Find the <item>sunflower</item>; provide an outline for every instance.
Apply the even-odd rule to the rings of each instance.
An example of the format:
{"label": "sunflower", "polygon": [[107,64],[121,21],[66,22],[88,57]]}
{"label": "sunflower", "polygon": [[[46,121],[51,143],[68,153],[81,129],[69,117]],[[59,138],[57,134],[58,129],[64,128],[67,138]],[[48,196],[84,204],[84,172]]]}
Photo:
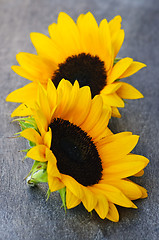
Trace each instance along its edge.
{"label": "sunflower", "polygon": [[66,206],[68,209],[73,208],[82,202],[84,206],[90,213],[94,209],[102,219],[106,218],[116,222],[119,220],[119,215],[117,210],[115,204],[129,208],[137,208],[131,200],[147,197],[146,189],[130,181],[127,177],[134,175],[142,176],[143,172],[143,168],[148,164],[148,158],[130,153],[137,143],[139,137],[129,132],[125,132],[116,134],[112,134],[107,126],[110,116],[110,110],[103,106],[103,101],[101,95],[96,95],[92,100],[90,88],[87,86],[80,88],[77,81],[72,85],[70,82],[63,79],[56,89],[51,80],[49,80],[46,89],[42,85],[38,84],[38,99],[31,111],[38,127],[38,131],[32,128],[28,128],[21,132],[21,136],[36,144],[27,153],[27,157],[31,158],[47,165],[47,179],[50,191],[53,192],[58,190],[65,189]]}
{"label": "sunflower", "polygon": [[16,57],[20,66],[11,66],[14,72],[33,82],[13,92],[7,97],[7,101],[16,102],[26,102],[31,98],[36,98],[37,94],[37,85],[39,81],[46,89],[48,79],[51,79],[55,85],[57,87],[61,79],[64,78],[68,80],[73,84],[77,80],[78,80],[80,87],[87,86],[91,88],[92,97],[98,94],[102,96],[104,104],[110,106],[112,111],[112,116],[121,117],[117,107],[124,107],[124,103],[123,99],[136,99],[144,97],[140,92],[129,84],[118,80],[130,76],[147,65],[133,60],[132,58],[126,57],[122,59],[117,59],[116,57],[121,47],[124,40],[124,31],[121,27],[121,17],[117,16],[108,23],[106,19],[101,20],[99,27],[93,15],[89,12],[86,14],[81,14],[78,18],[76,23],[65,13],[61,12],[58,17],[57,25],[55,22],[49,26],[49,30],[50,38],[40,33],[31,33],[31,40],[37,52],[37,55],[21,52]]}

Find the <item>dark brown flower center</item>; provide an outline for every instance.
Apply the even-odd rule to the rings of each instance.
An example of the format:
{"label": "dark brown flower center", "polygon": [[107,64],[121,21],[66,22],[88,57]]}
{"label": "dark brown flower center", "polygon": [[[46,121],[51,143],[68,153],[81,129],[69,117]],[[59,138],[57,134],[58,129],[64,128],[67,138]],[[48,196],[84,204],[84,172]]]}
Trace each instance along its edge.
{"label": "dark brown flower center", "polygon": [[81,54],[72,56],[67,58],[65,62],[60,64],[59,65],[57,69],[54,73],[52,79],[52,80],[56,87],[57,87],[62,78],[68,80],[73,84],[76,79],[79,83],[80,87],[87,86],[89,86],[91,90],[92,96],[93,97],[98,94],[99,94],[102,89],[106,86],[106,77],[107,79],[106,71],[104,66],[104,62],[100,60],[98,56],[91,56],[90,54],[81,53]]}
{"label": "dark brown flower center", "polygon": [[97,183],[101,180],[102,176],[102,165],[101,160],[96,147],[91,138],[79,127],[73,124],[68,121],[57,118],[51,123],[49,127],[51,128],[52,132],[52,136],[51,149],[57,160],[57,166],[60,172],[60,173],[68,175],[74,178],[76,181],[85,186],[89,186],[93,185]]}

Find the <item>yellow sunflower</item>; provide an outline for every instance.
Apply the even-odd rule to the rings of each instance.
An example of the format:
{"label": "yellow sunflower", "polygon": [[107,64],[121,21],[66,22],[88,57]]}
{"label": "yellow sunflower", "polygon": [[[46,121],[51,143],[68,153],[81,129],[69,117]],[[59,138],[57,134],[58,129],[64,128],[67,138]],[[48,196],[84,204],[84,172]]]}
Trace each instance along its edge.
{"label": "yellow sunflower", "polygon": [[38,100],[35,107],[32,107],[32,114],[38,127],[38,131],[31,128],[26,129],[21,132],[21,136],[36,144],[27,153],[28,157],[43,163],[46,162],[47,166],[48,185],[51,192],[66,188],[66,207],[69,209],[78,205],[82,202],[84,206],[89,212],[94,209],[102,219],[106,218],[116,222],[119,220],[119,215],[117,210],[115,204],[125,207],[132,208],[137,208],[131,200],[147,197],[146,189],[130,181],[127,177],[134,175],[142,176],[143,172],[143,168],[149,163],[148,158],[130,153],[137,143],[139,137],[129,132],[125,132],[116,134],[112,134],[107,126],[110,116],[109,110],[103,106],[102,96],[98,95],[91,99],[91,92],[88,86],[80,88],[76,80],[73,86],[70,82],[63,79],[56,89],[50,79],[45,90],[39,83],[38,92]]}
{"label": "yellow sunflower", "polygon": [[49,30],[50,38],[40,33],[31,33],[31,40],[37,52],[37,55],[22,52],[17,55],[17,60],[20,66],[12,66],[12,69],[21,76],[32,81],[33,82],[13,92],[7,97],[7,101],[18,102],[25,102],[32,98],[36,98],[37,92],[37,83],[40,82],[45,88],[49,79],[51,79],[55,85],[57,87],[61,79],[64,78],[68,80],[73,84],[77,79],[80,86],[89,86],[91,89],[92,97],[98,94],[102,96],[104,104],[110,106],[112,111],[112,116],[121,117],[117,107],[124,107],[124,103],[123,99],[133,99],[142,98],[143,96],[140,92],[129,84],[118,80],[130,76],[147,65],[135,61],[131,58],[127,57],[120,60],[116,58],[124,40],[124,31],[121,27],[121,17],[117,16],[108,23],[106,19],[103,19],[98,26],[98,25],[93,15],[89,12],[86,14],[81,14],[78,18],[76,23],[65,13],[61,12],[58,17],[57,25],[55,22],[49,26]]}

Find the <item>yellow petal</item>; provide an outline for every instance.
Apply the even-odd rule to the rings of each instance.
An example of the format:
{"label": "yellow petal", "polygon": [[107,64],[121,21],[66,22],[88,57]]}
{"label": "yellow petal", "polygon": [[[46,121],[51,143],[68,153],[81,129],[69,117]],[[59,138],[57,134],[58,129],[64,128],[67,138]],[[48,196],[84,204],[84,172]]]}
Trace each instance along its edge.
{"label": "yellow petal", "polygon": [[120,95],[118,96],[124,99],[137,99],[145,97],[135,88],[129,84],[124,82],[120,82],[122,83],[121,87],[117,90],[117,94]]}
{"label": "yellow petal", "polygon": [[77,27],[78,27],[81,39],[82,46],[82,50],[87,53],[96,54],[97,50],[95,49],[97,49],[99,45],[98,38],[98,25],[93,15],[89,12],[86,15],[82,14],[78,17],[77,22]]}
{"label": "yellow petal", "polygon": [[52,110],[56,105],[57,101],[57,91],[52,81],[51,80],[51,79],[48,80],[47,89],[47,96],[50,108],[51,112]]}
{"label": "yellow petal", "polygon": [[[141,170],[146,167],[149,161],[148,159],[142,156],[138,155],[134,155],[129,154],[124,158],[115,162],[112,163],[103,170],[103,174],[104,174],[106,178],[110,180],[123,178],[131,176],[137,173]],[[104,163],[107,165],[107,162]]]}
{"label": "yellow petal", "polygon": [[30,108],[24,104],[21,104],[12,112],[11,117],[24,116],[28,116],[32,114],[32,112]]}
{"label": "yellow petal", "polygon": [[23,130],[20,134],[21,136],[27,139],[32,142],[38,144],[36,145],[41,144],[42,144],[42,138],[38,132],[34,129],[30,128]]}
{"label": "yellow petal", "polygon": [[46,158],[48,162],[47,166],[47,170],[48,176],[56,178],[57,177],[59,179],[61,179],[61,175],[57,167],[56,163],[56,159],[52,152],[50,150],[46,152]]}
{"label": "yellow petal", "polygon": [[121,87],[122,83],[118,82],[116,84],[116,82],[112,84],[110,84],[105,86],[104,89],[99,93],[103,94],[107,94],[105,95],[110,94],[115,92]]}
{"label": "yellow petal", "polygon": [[111,20],[109,22],[109,27],[111,36],[112,38],[114,34],[120,30],[121,26],[122,19],[120,15],[117,16],[116,16]]}
{"label": "yellow petal", "polygon": [[143,176],[144,172],[144,170],[142,170],[140,171],[133,176],[138,177],[139,177]]}
{"label": "yellow petal", "polygon": [[38,145],[30,149],[27,153],[27,157],[31,158],[37,161],[44,162],[48,161],[46,159],[45,152],[46,150],[46,146],[42,145]]}
{"label": "yellow petal", "polygon": [[114,52],[114,60],[117,55],[124,41],[125,34],[123,29],[120,30],[113,35],[112,40],[112,44]]}
{"label": "yellow petal", "polygon": [[101,219],[107,218],[106,217],[108,213],[109,207],[109,205],[106,197],[102,195],[98,195],[98,201],[95,207],[95,210]]}
{"label": "yellow petal", "polygon": [[56,177],[52,177],[52,175],[48,175],[48,182],[49,188],[51,192],[57,191],[65,187],[65,186],[62,181],[58,178]]}
{"label": "yellow petal", "polygon": [[60,49],[57,48],[57,47],[51,39],[43,34],[39,33],[32,32],[30,35],[31,40],[34,46],[35,47],[38,54],[39,55],[53,62],[53,64],[57,64],[61,62],[62,58],[60,53]]}
{"label": "yellow petal", "polygon": [[38,109],[39,110],[35,110],[33,113],[33,116],[35,120],[39,130],[41,134],[41,136],[44,136],[48,129],[48,121],[46,117],[43,112]]}
{"label": "yellow petal", "polygon": [[119,214],[114,204],[110,202],[109,203],[109,211],[106,217],[106,218],[110,220],[110,221],[117,222],[119,221]]}
{"label": "yellow petal", "polygon": [[13,71],[22,77],[26,78],[27,79],[32,81],[37,80],[37,78],[33,76],[25,70],[20,66],[13,65],[11,68]]}
{"label": "yellow petal", "polygon": [[87,210],[88,212],[92,211],[95,207],[97,203],[97,199],[94,193],[87,187],[83,187],[84,197],[82,198],[82,202],[84,206]]}
{"label": "yellow petal", "polygon": [[108,95],[104,94],[101,94],[101,95],[103,99],[104,104],[107,105],[117,107],[124,107],[124,101],[116,94],[118,93],[113,93]]}
{"label": "yellow petal", "polygon": [[44,145],[46,145],[49,149],[51,147],[52,133],[51,129],[49,126],[49,131],[45,133],[47,134],[44,135]]}
{"label": "yellow petal", "polygon": [[26,71],[32,76],[36,79],[43,83],[47,83],[48,78],[52,77],[53,73],[53,72],[55,69],[52,63],[52,67],[51,65],[50,67],[48,63],[46,64],[41,57],[33,54],[20,52],[16,56],[18,62],[22,67],[25,71]]}
{"label": "yellow petal", "polygon": [[77,26],[73,20],[70,16],[63,12],[60,12],[58,18],[57,24],[53,24],[49,26],[49,32],[52,39],[56,44],[56,45],[60,47],[67,56],[69,56],[71,51],[71,55],[72,55],[79,52],[80,48],[80,41],[79,33],[77,27]]}
{"label": "yellow petal", "polygon": [[89,113],[91,105],[91,92],[89,87],[87,86],[81,88],[79,89],[79,93],[78,102],[77,100],[76,106],[73,111],[72,114],[72,123],[77,124],[75,125],[79,126],[84,122],[86,118]]}
{"label": "yellow petal", "polygon": [[50,123],[51,119],[50,120],[51,116],[50,108],[48,100],[47,93],[41,84],[39,84],[38,87],[38,100],[40,108],[40,110],[43,114],[47,120],[48,123]]}
{"label": "yellow petal", "polygon": [[66,190],[66,205],[68,209],[70,209],[75,207],[80,204],[81,200],[76,197],[67,187]]}
{"label": "yellow petal", "polygon": [[106,130],[107,132],[107,127],[111,114],[110,116],[111,112],[107,109],[103,109],[102,113],[99,120],[95,125],[89,132],[88,130],[88,135],[90,135],[91,136],[93,141],[96,142],[100,141],[98,140],[103,137],[103,132],[104,134]]}
{"label": "yellow petal", "polygon": [[140,190],[142,193],[141,199],[142,198],[147,198],[148,194],[147,195],[147,190],[141,186],[137,185]]}
{"label": "yellow petal", "polygon": [[103,108],[103,103],[102,99],[100,95],[97,95],[93,98],[90,111],[87,117],[83,123],[82,122],[81,128],[87,132],[91,130],[96,124],[101,116]]}
{"label": "yellow petal", "polygon": [[100,46],[100,50],[103,50],[100,53],[100,58],[105,61],[105,67],[107,72],[111,67],[113,64],[112,47],[110,31],[108,23],[106,19],[103,19],[100,24],[99,26],[99,30]]}
{"label": "yellow petal", "polygon": [[116,139],[115,141],[105,144],[101,149],[100,147],[100,153],[101,157],[106,164],[111,163],[116,160],[121,159],[126,156],[126,155],[132,151],[132,150],[136,145],[138,141],[139,137],[140,136],[135,135],[122,137],[120,139]]}
{"label": "yellow petal", "polygon": [[130,199],[129,199],[117,188],[108,184],[104,184],[100,183],[102,184],[95,184],[94,187],[96,189],[97,193],[98,191],[107,197],[108,201],[124,207],[128,207],[137,208]]}
{"label": "yellow petal", "polygon": [[114,66],[110,74],[107,79],[108,84],[112,83],[113,82],[119,78],[120,78],[120,77],[127,69],[131,64],[132,64],[133,60],[132,58],[125,57],[127,58],[124,58],[118,61]]}
{"label": "yellow petal", "polygon": [[143,63],[134,61],[133,61],[129,67],[127,69],[120,77],[120,78],[124,78],[132,75],[141,69],[142,68],[147,66]]}
{"label": "yellow petal", "polygon": [[[68,95],[69,97],[67,103],[65,101],[66,106],[65,104],[65,108],[63,112],[62,110],[61,117],[62,118],[66,120],[71,120],[72,118],[72,114],[74,110],[75,107],[76,109],[76,103],[77,103],[79,99],[78,100],[79,92],[79,84],[77,80],[74,83],[74,84],[71,89],[69,94]],[[63,91],[66,92],[66,90]]]}
{"label": "yellow petal", "polygon": [[76,181],[75,179],[68,175],[62,174],[61,173],[62,177],[62,181],[67,188],[79,199],[82,199],[84,197],[83,186]]}
{"label": "yellow petal", "polygon": [[116,180],[114,181],[115,180],[111,181],[110,180],[109,184],[114,186],[122,191],[126,197],[127,197],[131,200],[135,200],[140,198],[142,197],[142,193],[140,189],[137,185],[138,184],[134,184],[133,182],[125,180]]}
{"label": "yellow petal", "polygon": [[27,102],[29,99],[29,101],[35,99],[37,96],[37,83],[32,82],[34,83],[29,83],[29,84],[23,87],[12,92],[7,96],[6,101],[15,102]]}
{"label": "yellow petal", "polygon": [[112,107],[112,114],[111,112],[112,117],[121,118],[121,115],[118,109],[116,108],[118,107]]}
{"label": "yellow petal", "polygon": [[131,136],[132,134],[132,132],[120,132],[122,133],[112,134],[106,137],[101,139],[98,143],[98,147],[99,147],[108,143],[113,142],[117,140],[121,140],[119,139],[123,138],[127,136]]}
{"label": "yellow petal", "polygon": [[69,108],[70,98],[72,88],[72,84],[68,81],[64,79],[62,79],[59,84],[57,90],[57,106],[56,110],[54,114],[54,117],[58,117],[63,118],[67,112]]}

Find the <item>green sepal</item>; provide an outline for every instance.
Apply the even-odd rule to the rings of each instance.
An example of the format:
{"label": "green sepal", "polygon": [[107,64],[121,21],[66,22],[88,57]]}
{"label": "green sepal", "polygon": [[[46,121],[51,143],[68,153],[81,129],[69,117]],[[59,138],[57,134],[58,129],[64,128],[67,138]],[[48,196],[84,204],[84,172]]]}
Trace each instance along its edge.
{"label": "green sepal", "polygon": [[34,185],[41,182],[48,182],[47,166],[47,163],[45,162],[34,161],[34,163],[31,169],[31,170],[26,178],[28,184],[30,185]]}
{"label": "green sepal", "polygon": [[22,131],[28,128],[32,128],[36,130],[38,132],[39,132],[35,119],[32,117],[28,117],[26,118],[18,118],[13,120],[12,122],[16,121],[19,122],[20,126]]}
{"label": "green sepal", "polygon": [[30,149],[31,148],[27,149],[20,150],[20,152],[28,152]]}
{"label": "green sepal", "polygon": [[46,195],[47,197],[46,201],[48,201],[49,197],[50,197],[51,191],[49,188]]}
{"label": "green sepal", "polygon": [[58,190],[60,194],[62,202],[63,203],[61,207],[65,207],[64,208],[66,214],[66,187],[63,188],[59,190]]}
{"label": "green sepal", "polygon": [[114,61],[113,65],[114,65],[119,61],[122,59],[120,58],[115,58]]}

